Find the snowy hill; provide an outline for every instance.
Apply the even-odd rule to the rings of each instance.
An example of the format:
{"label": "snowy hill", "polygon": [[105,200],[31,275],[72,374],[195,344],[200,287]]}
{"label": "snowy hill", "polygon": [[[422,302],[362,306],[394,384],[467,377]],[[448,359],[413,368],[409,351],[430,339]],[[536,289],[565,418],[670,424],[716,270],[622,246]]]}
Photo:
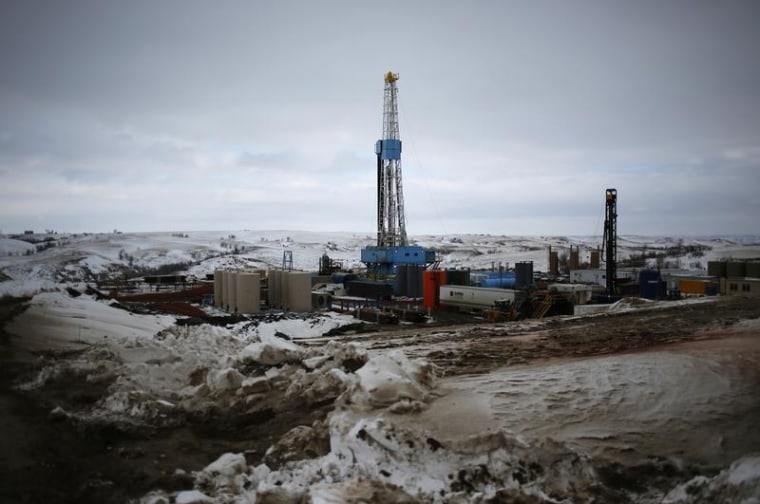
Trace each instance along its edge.
{"label": "snowy hill", "polygon": [[[274,230],[264,231],[213,231],[53,235],[32,237],[37,243],[22,241],[30,237],[0,237],[0,271],[4,280],[0,284],[0,294],[29,295],[70,282],[74,283],[159,273],[185,273],[202,276],[222,267],[268,269],[282,266],[284,250],[292,252],[293,268],[312,272],[317,269],[320,256],[326,253],[349,269],[361,269],[360,252],[363,247],[374,244],[374,237],[359,233]],[[571,246],[580,247],[580,261],[586,263],[591,250],[601,246],[601,237],[478,235],[427,235],[411,237],[411,243],[436,250],[442,268],[462,268],[485,269],[501,266],[510,267],[519,261],[533,261],[535,271],[547,271],[549,246],[565,255]],[[680,238],[671,237],[620,236],[618,244],[619,260],[645,254],[651,264],[655,255],[680,267],[704,271],[709,260],[733,258],[739,259],[760,257],[760,236]]]}

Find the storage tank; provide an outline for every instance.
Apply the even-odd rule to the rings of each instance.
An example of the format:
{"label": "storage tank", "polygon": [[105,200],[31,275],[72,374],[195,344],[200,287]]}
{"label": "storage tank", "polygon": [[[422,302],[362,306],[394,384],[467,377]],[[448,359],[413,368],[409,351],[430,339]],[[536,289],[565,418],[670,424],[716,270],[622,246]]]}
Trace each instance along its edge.
{"label": "storage tank", "polygon": [[556,276],[559,274],[559,261],[558,252],[554,251],[550,251],[550,255],[549,274]]}
{"label": "storage tank", "polygon": [[289,271],[286,276],[287,280],[287,286],[288,300],[287,305],[289,310],[295,312],[307,312],[311,311],[312,303],[311,276],[311,272],[305,272]]}
{"label": "storage tank", "polygon": [[597,250],[592,250],[590,253],[590,268],[593,269],[599,269],[600,265],[600,252]]}
{"label": "storage tank", "polygon": [[580,261],[580,247],[575,247],[571,246],[570,251],[569,264],[569,268],[574,270],[579,269]]}
{"label": "storage tank", "polygon": [[486,288],[514,288],[516,281],[516,276],[514,271],[501,271],[499,272],[490,272],[487,278],[480,281],[479,286]]}
{"label": "storage tank", "polygon": [[515,264],[515,288],[520,289],[527,289],[533,285],[533,261],[522,261]]}
{"label": "storage tank", "polygon": [[447,272],[444,270],[427,270],[423,272],[423,306],[427,308],[436,308],[440,305],[439,292],[440,286],[446,284],[446,280]]}
{"label": "storage tank", "polygon": [[423,296],[422,287],[422,275],[424,268],[417,265],[410,265],[407,269],[407,279],[406,296],[413,298],[419,298]]}
{"label": "storage tank", "polygon": [[752,278],[760,278],[760,262],[746,262],[746,269],[745,276]]}
{"label": "storage tank", "polygon": [[408,296],[408,283],[407,279],[408,273],[408,265],[399,265],[396,270],[396,273],[394,285],[394,294],[397,296]]}
{"label": "storage tank", "polygon": [[385,281],[361,280],[353,280],[345,283],[345,287],[349,296],[364,298],[369,300],[390,299],[393,293],[393,287],[392,283]]}
{"label": "storage tank", "polygon": [[289,301],[289,278],[291,271],[282,270],[278,272],[279,280],[279,293],[278,298],[279,308],[287,311],[290,310]]}
{"label": "storage tank", "polygon": [[226,308],[228,312],[233,313],[237,310],[236,297],[236,282],[237,272],[232,271],[228,271],[225,276],[226,288],[225,287],[226,295]]}
{"label": "storage tank", "polygon": [[221,309],[223,305],[223,298],[222,294],[223,286],[223,270],[216,269],[214,273],[214,306]]}
{"label": "storage tank", "polygon": [[274,309],[279,308],[278,297],[280,288],[279,283],[278,270],[273,269],[268,271],[268,278],[267,282],[268,286],[268,304],[269,308]]}
{"label": "storage tank", "polygon": [[723,261],[708,261],[708,275],[715,277],[722,278],[727,276],[727,262]]}
{"label": "storage tank", "polygon": [[746,263],[737,261],[731,261],[727,263],[726,269],[727,273],[726,277],[732,277],[730,278],[741,277],[746,277]]}
{"label": "storage tank", "polygon": [[446,284],[451,285],[462,285],[466,286],[470,285],[470,270],[460,270],[450,269],[445,271],[446,277]]}
{"label": "storage tank", "polygon": [[260,293],[261,289],[260,276],[258,273],[239,273],[236,277],[236,290],[237,312],[243,314],[260,313]]}
{"label": "storage tank", "polygon": [[504,277],[487,278],[481,281],[479,286],[485,288],[495,288],[510,289],[515,287],[516,283],[516,278],[513,276],[502,276]]}
{"label": "storage tank", "polygon": [[660,277],[660,272],[657,270],[648,269],[639,271],[639,295],[641,298],[653,300],[662,298],[664,294],[664,283]]}

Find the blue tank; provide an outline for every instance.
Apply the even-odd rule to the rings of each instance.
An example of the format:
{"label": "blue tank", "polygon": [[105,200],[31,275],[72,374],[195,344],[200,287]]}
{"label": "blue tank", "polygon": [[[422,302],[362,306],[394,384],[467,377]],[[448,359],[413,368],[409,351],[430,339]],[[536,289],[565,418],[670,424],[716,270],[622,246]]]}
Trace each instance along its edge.
{"label": "blue tank", "polygon": [[510,289],[515,287],[516,281],[514,275],[508,276],[505,275],[501,277],[487,278],[481,281],[480,286],[490,288],[501,288]]}

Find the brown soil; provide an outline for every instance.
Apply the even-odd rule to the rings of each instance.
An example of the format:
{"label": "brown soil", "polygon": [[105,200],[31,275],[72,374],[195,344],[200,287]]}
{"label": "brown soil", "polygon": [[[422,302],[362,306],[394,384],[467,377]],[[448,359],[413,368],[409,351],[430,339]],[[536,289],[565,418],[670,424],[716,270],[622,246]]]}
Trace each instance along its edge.
{"label": "brown soil", "polygon": [[[73,390],[51,389],[32,394],[16,391],[13,385],[34,371],[35,362],[20,354],[16,340],[2,332],[2,325],[23,309],[25,300],[6,301],[0,307],[0,465],[0,502],[123,502],[156,488],[171,490],[188,489],[193,486],[189,471],[200,469],[226,451],[245,452],[251,463],[258,463],[269,446],[292,427],[301,424],[310,425],[315,419],[324,418],[331,405],[324,404],[309,408],[302,405],[281,405],[267,413],[252,417],[241,412],[216,412],[201,418],[189,418],[177,428],[120,430],[110,426],[84,426],[57,418],[49,413],[61,401],[94,401],[103,393],[96,384],[85,390],[80,381],[71,383]],[[437,364],[445,375],[484,373],[494,368],[563,356],[608,354],[675,342],[718,337],[739,320],[760,317],[760,299],[720,298],[711,302],[660,309],[526,323],[476,324],[453,327],[419,327],[340,337],[345,340],[360,340],[372,349],[403,348],[411,355],[423,356]],[[176,473],[178,467],[189,473]]]}

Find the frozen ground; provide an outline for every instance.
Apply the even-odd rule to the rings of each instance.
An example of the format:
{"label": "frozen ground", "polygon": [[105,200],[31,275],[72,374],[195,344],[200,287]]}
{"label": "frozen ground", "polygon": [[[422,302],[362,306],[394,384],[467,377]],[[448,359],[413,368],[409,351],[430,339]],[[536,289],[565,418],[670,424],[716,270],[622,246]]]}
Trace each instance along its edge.
{"label": "frozen ground", "polygon": [[[621,302],[600,315],[451,328],[410,326],[382,332],[323,337],[331,329],[357,321],[332,313],[301,317],[273,315],[256,321],[220,326],[179,326],[171,316],[134,314],[86,292],[86,283],[107,275],[146,271],[174,264],[182,271],[200,276],[223,264],[263,268],[280,263],[283,250],[292,250],[295,266],[314,269],[322,252],[349,265],[371,239],[362,235],[248,231],[229,233],[172,233],[56,236],[56,245],[37,252],[21,241],[0,238],[0,293],[30,296],[31,300],[2,300],[2,462],[1,501],[193,503],[230,502],[760,502],[760,333],[758,303],[747,299],[694,300],[676,303]],[[419,244],[444,248],[444,266],[489,267],[493,263],[535,260],[537,270],[545,267],[547,245],[592,244],[591,238],[460,237],[417,237]],[[709,246],[700,257],[673,258],[687,263],[715,258],[760,256],[759,239],[706,237],[682,241]],[[620,243],[623,254],[678,244],[679,239],[628,237]]]}

